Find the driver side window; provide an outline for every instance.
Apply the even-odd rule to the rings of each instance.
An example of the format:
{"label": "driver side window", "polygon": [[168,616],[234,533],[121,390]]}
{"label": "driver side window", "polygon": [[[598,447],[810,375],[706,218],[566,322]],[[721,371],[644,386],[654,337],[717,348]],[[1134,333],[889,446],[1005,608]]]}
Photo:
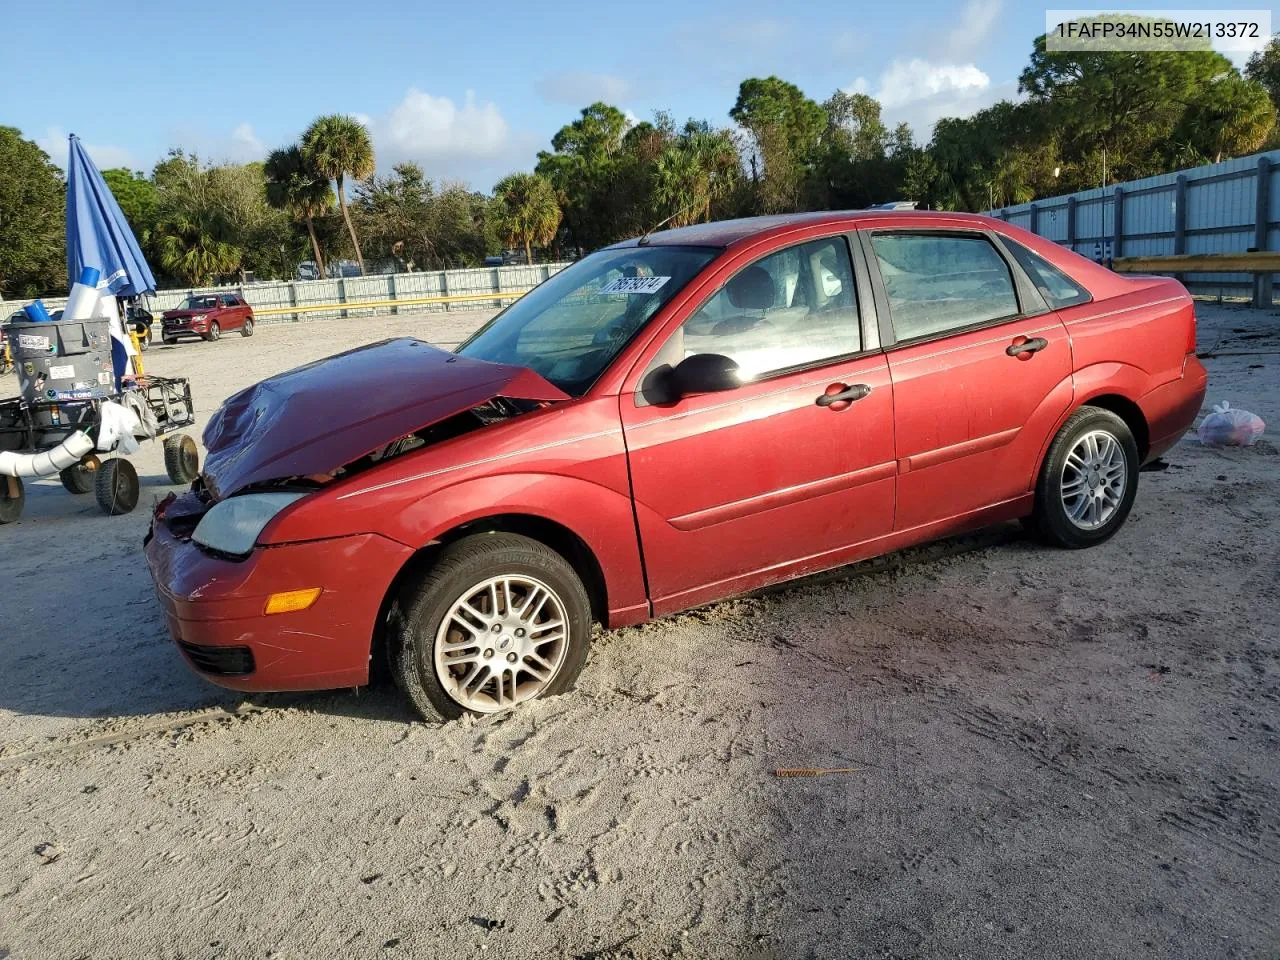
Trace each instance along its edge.
{"label": "driver side window", "polygon": [[852,267],[846,239],[840,235],[802,244],[773,253],[741,269],[675,332],[654,363],[674,365],[695,354],[721,354],[736,362],[743,382],[764,379],[781,372],[860,352],[861,336]]}

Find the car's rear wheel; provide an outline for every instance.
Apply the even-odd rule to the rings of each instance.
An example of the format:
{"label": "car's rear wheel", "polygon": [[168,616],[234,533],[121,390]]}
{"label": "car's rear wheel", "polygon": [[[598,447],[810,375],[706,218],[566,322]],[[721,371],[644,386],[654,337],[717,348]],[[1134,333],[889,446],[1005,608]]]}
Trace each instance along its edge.
{"label": "car's rear wheel", "polygon": [[590,604],[581,580],[563,557],[539,542],[512,534],[496,533],[470,536],[446,547],[431,568],[405,585],[391,619],[390,664],[397,683],[424,719],[440,723],[470,714],[500,713],[539,697],[557,695],[570,689],[586,662],[591,623]]}
{"label": "car's rear wheel", "polygon": [[254,322],[252,318],[246,318],[243,322],[240,331],[242,337],[251,337],[254,332]]}
{"label": "car's rear wheel", "polygon": [[1046,542],[1068,548],[1081,548],[1099,544],[1114,535],[1127,519],[1137,493],[1139,454],[1132,432],[1122,418],[1107,410],[1086,405],[1069,417],[1051,444],[1043,464],[1037,486],[1035,510],[1029,525]]}
{"label": "car's rear wheel", "polygon": [[205,339],[211,342],[218,340],[220,337],[221,332],[219,323],[216,321],[211,321],[208,332],[205,336]]}

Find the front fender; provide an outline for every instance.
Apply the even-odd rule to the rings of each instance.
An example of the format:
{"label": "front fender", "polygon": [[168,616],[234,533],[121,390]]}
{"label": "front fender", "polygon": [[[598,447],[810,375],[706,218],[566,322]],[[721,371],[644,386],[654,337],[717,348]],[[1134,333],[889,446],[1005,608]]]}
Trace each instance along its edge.
{"label": "front fender", "polygon": [[593,553],[603,574],[611,626],[641,620],[647,616],[647,599],[631,500],[614,489],[576,477],[537,473],[513,473],[463,480],[410,503],[387,521],[384,530],[401,542],[419,549],[465,524],[503,515],[522,515],[550,521],[572,531]]}

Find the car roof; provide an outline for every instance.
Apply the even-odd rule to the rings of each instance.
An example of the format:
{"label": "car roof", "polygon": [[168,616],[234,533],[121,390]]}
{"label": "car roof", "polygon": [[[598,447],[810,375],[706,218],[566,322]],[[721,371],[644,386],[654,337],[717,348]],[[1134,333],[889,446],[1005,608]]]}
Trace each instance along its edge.
{"label": "car roof", "polygon": [[972,226],[989,226],[999,221],[981,215],[940,211],[865,209],[859,210],[806,212],[745,218],[698,224],[654,232],[642,238],[632,238],[613,245],[610,249],[633,247],[643,242],[644,246],[673,245],[727,247],[736,243],[788,232],[796,228],[826,225],[852,227],[876,221],[890,221],[899,226],[917,223],[921,226],[963,223]]}

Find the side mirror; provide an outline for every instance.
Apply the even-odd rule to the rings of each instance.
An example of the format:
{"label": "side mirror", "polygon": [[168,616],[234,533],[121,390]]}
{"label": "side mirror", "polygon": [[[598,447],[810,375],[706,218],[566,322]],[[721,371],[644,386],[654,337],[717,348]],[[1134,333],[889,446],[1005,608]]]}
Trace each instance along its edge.
{"label": "side mirror", "polygon": [[669,371],[668,382],[670,388],[677,398],[693,394],[732,390],[742,385],[738,364],[728,356],[707,353],[688,356]]}

